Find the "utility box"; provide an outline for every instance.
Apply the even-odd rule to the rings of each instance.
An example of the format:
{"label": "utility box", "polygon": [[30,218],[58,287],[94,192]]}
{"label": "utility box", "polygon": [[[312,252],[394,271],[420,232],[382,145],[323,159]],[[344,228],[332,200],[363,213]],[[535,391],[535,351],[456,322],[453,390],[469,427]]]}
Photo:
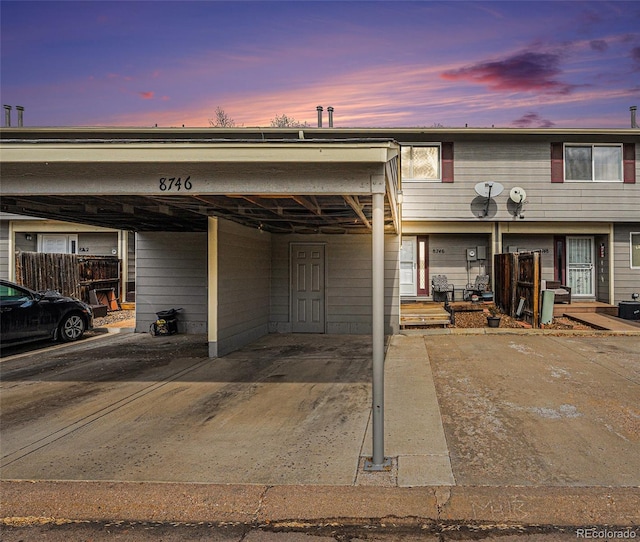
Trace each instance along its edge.
{"label": "utility box", "polygon": [[477,259],[480,260],[486,260],[487,258],[487,247],[485,246],[478,246],[476,247],[476,251]]}
{"label": "utility box", "polygon": [[542,303],[541,316],[540,318],[541,324],[548,324],[552,323],[553,319],[553,311],[555,300],[555,292],[548,290],[542,290]]}
{"label": "utility box", "polygon": [[618,317],[629,320],[640,320],[640,302],[632,301],[623,301],[619,302],[618,309]]}
{"label": "utility box", "polygon": [[478,259],[476,248],[467,248],[466,251],[466,257],[467,261],[474,261]]}

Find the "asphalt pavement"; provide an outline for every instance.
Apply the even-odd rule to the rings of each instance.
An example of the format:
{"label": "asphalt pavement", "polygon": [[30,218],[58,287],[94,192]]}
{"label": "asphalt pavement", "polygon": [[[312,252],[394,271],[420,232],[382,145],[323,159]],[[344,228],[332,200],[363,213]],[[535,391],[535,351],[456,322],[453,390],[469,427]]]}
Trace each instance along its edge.
{"label": "asphalt pavement", "polygon": [[392,469],[372,474],[363,470],[363,459],[371,454],[371,352],[369,336],[270,335],[222,359],[207,359],[205,337],[181,335],[157,338],[144,334],[109,334],[72,345],[6,357],[1,360],[1,514],[5,530],[26,524],[35,530],[68,522],[103,522],[233,525],[252,530],[325,534],[335,532],[417,532],[430,536],[455,528],[459,532],[536,532],[541,528],[577,530],[611,525],[630,538],[640,532],[640,335],[596,333],[540,334],[497,330],[492,334],[410,333],[390,337],[385,362],[385,454],[392,458]]}

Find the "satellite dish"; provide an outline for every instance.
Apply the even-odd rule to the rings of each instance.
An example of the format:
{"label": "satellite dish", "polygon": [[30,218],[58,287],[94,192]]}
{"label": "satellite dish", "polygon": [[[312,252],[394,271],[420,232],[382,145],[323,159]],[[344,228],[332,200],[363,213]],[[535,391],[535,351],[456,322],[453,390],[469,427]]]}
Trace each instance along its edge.
{"label": "satellite dish", "polygon": [[509,196],[512,201],[518,204],[519,204],[525,201],[526,197],[526,193],[524,189],[520,187],[515,187],[510,190],[510,194]]}
{"label": "satellite dish", "polygon": [[475,190],[478,195],[486,198],[490,198],[498,195],[502,193],[504,189],[503,185],[497,182],[480,182],[475,185]]}

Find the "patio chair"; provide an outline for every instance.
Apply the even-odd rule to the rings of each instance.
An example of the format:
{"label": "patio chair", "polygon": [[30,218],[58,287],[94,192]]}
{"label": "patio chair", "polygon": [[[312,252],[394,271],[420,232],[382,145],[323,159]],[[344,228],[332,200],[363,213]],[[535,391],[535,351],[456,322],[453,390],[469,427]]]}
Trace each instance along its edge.
{"label": "patio chair", "polygon": [[434,301],[441,301],[444,297],[444,301],[448,303],[449,301],[449,293],[451,293],[451,301],[454,301],[455,297],[455,289],[453,285],[448,282],[446,275],[434,275],[431,280],[432,292],[432,296]]}
{"label": "patio chair", "polygon": [[550,281],[546,280],[548,281],[543,281],[543,290],[549,290],[554,292],[554,303],[557,304],[562,303],[566,303],[571,304],[571,287],[562,284],[558,281]]}
{"label": "patio chair", "polygon": [[472,295],[482,296],[482,294],[488,291],[489,285],[489,275],[478,275],[473,283],[468,283],[466,287],[463,292],[463,300],[467,301],[471,299]]}

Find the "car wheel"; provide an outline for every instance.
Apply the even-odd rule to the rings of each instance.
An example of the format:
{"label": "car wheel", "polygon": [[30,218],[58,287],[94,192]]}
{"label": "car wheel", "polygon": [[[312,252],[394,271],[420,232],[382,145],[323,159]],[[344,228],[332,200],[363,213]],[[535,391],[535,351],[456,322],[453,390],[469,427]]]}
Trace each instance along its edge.
{"label": "car wheel", "polygon": [[82,317],[77,314],[71,314],[66,316],[62,321],[59,328],[59,336],[61,341],[68,342],[77,340],[81,338],[85,330],[85,323]]}

